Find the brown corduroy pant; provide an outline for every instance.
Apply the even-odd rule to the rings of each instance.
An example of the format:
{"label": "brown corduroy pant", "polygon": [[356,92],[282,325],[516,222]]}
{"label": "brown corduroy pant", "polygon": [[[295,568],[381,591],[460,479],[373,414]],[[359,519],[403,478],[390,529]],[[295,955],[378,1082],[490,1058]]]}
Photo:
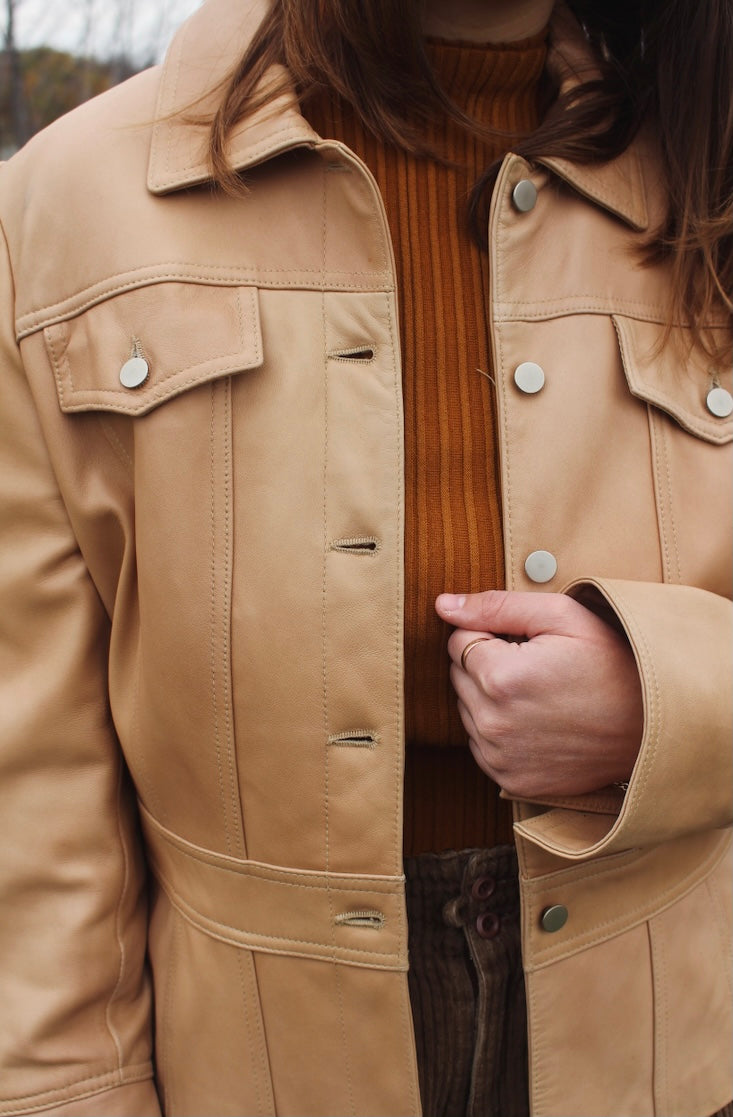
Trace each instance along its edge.
{"label": "brown corduroy pant", "polygon": [[[405,859],[410,961],[409,982],[424,1117],[529,1117],[525,991],[520,948],[519,897],[516,852],[511,845],[492,849],[423,854]],[[733,1117],[732,1102],[712,1117]]]}

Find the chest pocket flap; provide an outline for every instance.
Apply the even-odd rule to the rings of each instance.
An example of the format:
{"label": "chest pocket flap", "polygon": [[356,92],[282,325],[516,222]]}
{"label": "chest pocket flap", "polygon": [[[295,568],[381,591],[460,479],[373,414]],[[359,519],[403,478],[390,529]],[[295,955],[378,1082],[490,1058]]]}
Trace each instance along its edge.
{"label": "chest pocket flap", "polygon": [[[115,294],[69,319],[47,326],[44,330],[45,343],[54,371],[62,411],[106,411],[142,416],[166,400],[208,381],[261,366],[263,358],[258,296],[256,287],[214,286],[185,282],[162,282]],[[122,372],[132,358],[139,361]]]}
{"label": "chest pocket flap", "polygon": [[721,444],[733,441],[733,414],[721,417],[712,413],[707,404],[708,393],[715,387],[733,393],[733,374],[729,368],[716,368],[700,348],[693,345],[687,329],[675,328],[662,348],[663,326],[614,314],[613,319],[619,341],[624,370],[631,393],[669,414],[683,428],[704,441]]}

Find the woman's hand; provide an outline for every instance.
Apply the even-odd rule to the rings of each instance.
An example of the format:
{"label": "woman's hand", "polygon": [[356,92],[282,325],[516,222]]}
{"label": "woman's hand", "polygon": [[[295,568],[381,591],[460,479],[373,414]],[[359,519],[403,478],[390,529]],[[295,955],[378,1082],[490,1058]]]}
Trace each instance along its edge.
{"label": "woman's hand", "polygon": [[580,603],[563,594],[490,591],[466,596],[443,594],[436,601],[437,614],[456,627],[447,644],[452,661],[451,678],[458,697],[458,708],[477,764],[514,798],[581,794],[629,778],[640,746],[643,727],[641,685],[633,653],[625,637]]}

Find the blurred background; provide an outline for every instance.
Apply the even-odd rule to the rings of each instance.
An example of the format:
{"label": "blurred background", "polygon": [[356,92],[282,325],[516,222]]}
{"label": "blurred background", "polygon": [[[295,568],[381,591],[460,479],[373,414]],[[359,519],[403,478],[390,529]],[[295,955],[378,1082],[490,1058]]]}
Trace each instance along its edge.
{"label": "blurred background", "polygon": [[6,159],[40,129],[81,102],[160,60],[176,27],[199,6],[201,0],[0,0],[0,159]]}

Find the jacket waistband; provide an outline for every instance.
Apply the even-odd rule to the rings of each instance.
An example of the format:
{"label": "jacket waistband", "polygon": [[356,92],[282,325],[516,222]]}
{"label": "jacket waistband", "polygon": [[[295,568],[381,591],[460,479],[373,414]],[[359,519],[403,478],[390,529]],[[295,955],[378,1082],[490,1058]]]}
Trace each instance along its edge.
{"label": "jacket waistband", "polygon": [[290,869],[223,855],[193,844],[164,828],[140,803],[140,814],[150,868],[172,905],[189,922],[209,936],[228,943],[261,952],[320,959],[369,968],[407,971],[407,932],[404,905],[404,876],[368,876]]}

